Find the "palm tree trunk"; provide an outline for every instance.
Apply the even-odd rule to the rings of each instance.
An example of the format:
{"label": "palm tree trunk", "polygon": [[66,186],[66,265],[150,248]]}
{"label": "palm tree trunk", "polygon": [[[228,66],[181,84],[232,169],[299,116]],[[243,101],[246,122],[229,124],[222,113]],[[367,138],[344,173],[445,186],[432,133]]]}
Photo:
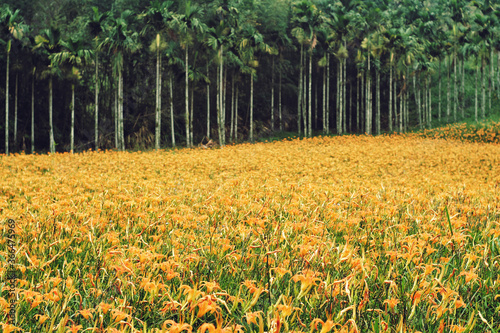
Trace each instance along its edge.
{"label": "palm tree trunk", "polygon": [[455,123],[457,121],[458,97],[458,84],[457,79],[458,81],[457,70],[457,56],[455,51],[454,54],[454,61],[453,59],[454,65],[454,95],[455,93],[454,100],[454,104],[453,115]]}
{"label": "palm tree trunk", "polygon": [[189,120],[190,128],[190,141],[192,147],[194,140],[193,122],[194,110],[194,89],[191,89],[191,93],[190,110],[190,122]]}
{"label": "palm tree trunk", "polygon": [[448,55],[448,90],[446,96],[447,102],[448,102],[446,106],[446,122],[448,123],[450,122],[451,110],[451,66],[450,61],[451,63],[451,59]]}
{"label": "palm tree trunk", "polygon": [[313,60],[312,57],[312,49],[310,53],[309,66],[309,89],[308,96],[309,94],[308,105],[308,137],[312,137],[312,64]]}
{"label": "palm tree trunk", "polygon": [[308,102],[307,89],[308,85],[307,84],[307,74],[306,70],[307,64],[307,60],[306,51],[304,51],[304,62],[303,83],[303,89],[302,94],[303,92],[302,103],[302,112],[303,126],[304,136],[308,136],[307,115],[307,100]]}
{"label": "palm tree trunk", "polygon": [[419,101],[419,94],[417,93],[416,78],[416,74],[412,77],[414,93],[415,103],[417,107],[417,111],[418,121],[420,129],[422,128],[422,119],[420,106]]}
{"label": "palm tree trunk", "polygon": [[381,131],[381,127],[380,120],[381,122],[380,115],[381,112],[380,107],[381,109],[380,100],[380,70],[376,68],[376,109],[376,135],[380,135]]}
{"label": "palm tree trunk", "polygon": [[366,104],[367,106],[366,99],[366,82],[365,73],[361,72],[361,83],[360,96],[361,94],[360,103],[360,113],[359,117],[360,123],[359,129],[363,132],[365,127],[365,122],[364,120],[367,116],[363,114],[366,113]]}
{"label": "palm tree trunk", "polygon": [[432,126],[432,94],[431,83],[432,77],[433,76],[429,75],[428,90],[428,126],[426,127],[431,128]]}
{"label": "palm tree trunk", "polygon": [[124,100],[123,91],[124,87],[123,82],[123,74],[121,69],[119,72],[119,89],[118,94],[119,110],[118,108],[119,114],[119,127],[120,135],[119,133],[120,141],[120,150],[124,151],[125,149],[124,125],[124,104],[123,106]]}
{"label": "palm tree trunk", "polygon": [[[208,141],[210,138],[210,83],[208,82],[209,80],[207,82],[207,134],[206,134]],[[209,64],[207,61],[207,79],[209,76]]]}
{"label": "palm tree trunk", "polygon": [[161,124],[160,107],[160,93],[161,95],[160,88],[160,34],[157,34],[156,39],[157,62],[156,67],[156,98],[155,127],[155,148],[157,151],[160,147]]}
{"label": "palm tree trunk", "polygon": [[441,105],[442,101],[441,90],[442,85],[441,66],[441,58],[439,58],[439,69],[438,82],[439,80],[438,87],[438,120],[440,123],[441,119]]}
{"label": "palm tree trunk", "polygon": [[462,73],[461,92],[461,118],[464,119],[465,117],[465,61],[463,56],[461,60],[462,68]]}
{"label": "palm tree trunk", "polygon": [[98,122],[99,116],[98,118],[99,112],[98,106],[99,94],[99,90],[98,69],[98,65],[99,67],[98,60],[98,55],[96,51],[96,53],[95,78],[95,82],[96,86],[95,91],[95,122],[94,126],[95,138],[94,137],[95,144],[95,148],[96,152],[99,148],[98,143],[98,137],[99,139],[98,132]]}
{"label": "palm tree trunk", "polygon": [[230,141],[233,141],[234,129],[234,99],[235,95],[234,90],[235,84],[234,73],[232,74],[231,90],[231,108],[230,133]]}
{"label": "palm tree trunk", "polygon": [[253,92],[254,94],[253,87],[253,73],[251,73],[250,76],[250,141],[252,142],[254,141],[253,134],[254,127],[253,120]]}
{"label": "palm tree trunk", "polygon": [[221,109],[220,114],[221,119],[220,124],[220,145],[223,146],[225,145],[225,78],[224,74],[223,51],[223,47],[221,44],[220,51],[220,92],[219,96],[220,100],[219,104]]}
{"label": "palm tree trunk", "polygon": [[283,127],[282,110],[282,73],[280,69],[279,76],[279,82],[278,101],[279,120],[279,124],[280,132],[283,131]]}
{"label": "palm tree trunk", "polygon": [[175,147],[176,145],[175,139],[174,122],[173,102],[173,90],[172,73],[170,73],[169,80],[170,101],[170,116],[171,134],[172,146]]}
{"label": "palm tree trunk", "polygon": [[114,104],[114,112],[115,130],[115,146],[119,151],[119,135],[118,108],[118,89],[119,91],[118,84],[117,83],[116,89],[114,93],[115,97]]}
{"label": "palm tree trunk", "polygon": [[371,81],[370,76],[371,72],[370,67],[370,52],[368,52],[367,72],[366,75],[367,75],[366,84],[367,85],[366,90],[367,103],[366,110],[366,119],[365,124],[366,128],[365,131],[368,135],[372,135],[371,134],[372,125],[371,127],[372,117],[371,110],[372,106],[371,87]]}
{"label": "palm tree trunk", "polygon": [[274,57],[272,57],[272,64],[271,83],[271,129],[274,133],[274,122],[275,124],[274,115],[274,87],[275,83],[274,62]]}
{"label": "palm tree trunk", "polygon": [[226,114],[226,107],[227,87],[227,65],[223,72],[224,73],[223,78],[222,87],[223,95],[222,120],[222,126],[223,140],[224,145],[225,143],[225,138],[226,140],[225,134]]}
{"label": "palm tree trunk", "polygon": [[479,66],[477,66],[476,71],[475,78],[476,82],[475,87],[475,122],[478,122],[478,90],[479,80],[478,82],[479,74]]}
{"label": "palm tree trunk", "polygon": [[493,47],[491,47],[490,52],[490,74],[488,80],[489,84],[488,86],[489,92],[488,90],[489,100],[489,114],[491,114],[492,100],[492,92],[494,88],[494,78],[493,57]]}
{"label": "palm tree trunk", "polygon": [[301,45],[300,58],[299,82],[298,87],[298,99],[297,114],[297,118],[298,134],[300,137],[301,133],[301,123],[302,103],[302,89],[303,81],[302,83],[303,73],[303,45]]}
{"label": "palm tree trunk", "polygon": [[189,131],[190,129],[189,118],[190,120],[189,113],[189,88],[188,67],[188,47],[186,44],[185,55],[185,121],[186,139],[186,143],[187,147],[191,147],[190,139],[190,135]]}
{"label": "palm tree trunk", "polygon": [[73,83],[71,87],[72,93],[71,112],[71,124],[70,143],[70,153],[73,154],[74,152],[74,131],[75,111],[75,86]]}
{"label": "palm tree trunk", "polygon": [[356,92],[356,131],[359,131],[360,119],[360,79],[359,75],[357,75],[356,80],[357,85]]}
{"label": "palm tree trunk", "polygon": [[49,136],[50,144],[50,151],[51,153],[55,153],[54,129],[53,126],[53,86],[52,77],[50,77],[49,82],[49,122],[50,132]]}
{"label": "palm tree trunk", "polygon": [[342,64],[343,68],[342,74],[343,72],[342,89],[342,98],[343,104],[342,108],[343,114],[342,112],[343,126],[343,133],[347,132],[347,98],[346,89],[347,85],[346,70],[346,59],[342,59],[343,66]]}
{"label": "palm tree trunk", "polygon": [[341,64],[341,60],[339,59],[337,70],[337,85],[336,89],[337,93],[336,104],[336,122],[337,134],[340,135],[342,134],[342,87],[342,80],[343,76],[342,73],[343,67]]}
{"label": "palm tree trunk", "polygon": [[396,70],[395,74],[394,87],[393,94],[394,92],[394,123],[396,131],[398,131],[399,118],[398,109],[397,107],[398,103],[397,98],[398,98],[397,91],[397,84],[398,80],[397,75],[398,74]]}
{"label": "palm tree trunk", "polygon": [[483,120],[485,119],[486,101],[486,86],[485,82],[486,76],[484,72],[485,72],[484,65],[484,59],[483,59],[481,67],[481,78],[482,96],[481,115],[481,119]]}
{"label": "palm tree trunk", "polygon": [[[404,93],[403,88],[401,88],[399,102],[400,102],[399,113],[399,117],[398,121],[399,127],[399,132],[402,133],[403,131],[403,127],[404,109]],[[405,86],[403,82],[401,83],[403,87]]]}
{"label": "palm tree trunk", "polygon": [[[18,73],[16,73],[15,90],[15,94],[14,113],[14,145],[16,148],[17,142],[17,133],[18,113]],[[491,97],[490,99],[490,109],[491,107]]]}
{"label": "palm tree trunk", "polygon": [[393,84],[393,72],[392,61],[393,55],[391,52],[390,58],[389,71],[390,69],[389,88],[389,96],[388,115],[388,124],[389,132],[392,132],[393,128],[392,118],[393,96],[393,88],[392,90]]}
{"label": "palm tree trunk", "polygon": [[234,131],[234,135],[235,141],[237,141],[238,135],[238,104],[239,90],[237,85],[236,84],[236,88],[235,105],[235,114]]}
{"label": "palm tree trunk", "polygon": [[35,88],[35,69],[33,70],[32,83],[31,106],[31,153],[33,154],[35,151],[35,144],[34,127],[35,119],[34,113],[35,115],[35,92],[34,94]]}
{"label": "palm tree trunk", "polygon": [[9,77],[10,57],[10,53],[8,50],[7,55],[6,77],[5,100],[5,152],[8,157],[9,154]]}
{"label": "palm tree trunk", "polygon": [[326,69],[327,75],[327,79],[326,86],[327,84],[326,91],[326,132],[328,135],[330,129],[329,125],[330,115],[330,55],[331,54],[327,53],[327,71]]}
{"label": "palm tree trunk", "polygon": [[322,121],[323,129],[323,133],[326,134],[326,65],[323,69],[323,102],[322,107],[323,105]]}

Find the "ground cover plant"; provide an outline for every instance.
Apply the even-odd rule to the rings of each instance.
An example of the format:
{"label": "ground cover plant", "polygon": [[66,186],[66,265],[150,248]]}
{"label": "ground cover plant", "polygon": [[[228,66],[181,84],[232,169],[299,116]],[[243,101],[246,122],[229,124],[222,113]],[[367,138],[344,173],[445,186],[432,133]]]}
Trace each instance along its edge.
{"label": "ground cover plant", "polygon": [[[0,215],[16,220],[17,246],[16,268],[18,272],[16,322],[7,321],[8,295],[3,278],[0,322],[4,332],[317,332],[497,332],[500,327],[500,144],[428,138],[417,136],[386,135],[377,137],[363,136],[320,137],[228,146],[221,149],[191,149],[145,152],[86,152],[78,154],[23,155],[0,156]],[[1,277],[5,277],[7,250],[5,236],[0,247]]]}

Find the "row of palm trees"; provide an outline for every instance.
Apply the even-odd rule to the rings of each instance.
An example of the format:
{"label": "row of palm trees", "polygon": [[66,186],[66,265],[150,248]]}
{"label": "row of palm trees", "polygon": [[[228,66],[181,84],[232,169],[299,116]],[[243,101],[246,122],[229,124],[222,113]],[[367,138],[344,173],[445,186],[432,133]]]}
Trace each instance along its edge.
{"label": "row of palm trees", "polygon": [[[0,8],[1,40],[3,44],[6,74],[5,97],[5,153],[9,154],[10,130],[10,53],[13,45],[32,58],[32,69],[25,66],[16,72],[13,142],[17,142],[18,118],[18,74],[31,75],[31,151],[35,151],[35,80],[46,82],[48,95],[49,151],[55,152],[53,97],[54,80],[68,82],[71,89],[70,152],[75,151],[75,87],[79,85],[93,91],[94,149],[101,147],[99,121],[106,117],[99,112],[101,87],[106,89],[114,125],[114,145],[119,151],[126,148],[126,128],[124,70],[132,71],[136,63],[148,62],[150,57],[155,57],[154,148],[162,148],[162,116],[168,115],[171,146],[181,137],[189,148],[194,145],[194,135],[212,137],[211,106],[216,105],[217,139],[221,145],[238,138],[242,116],[238,110],[245,109],[249,127],[246,139],[255,141],[254,82],[257,78],[261,86],[271,87],[265,115],[261,104],[257,117],[269,123],[271,131],[284,130],[284,106],[295,109],[296,129],[299,135],[312,136],[314,130],[331,131],[334,122],[335,133],[360,132],[380,134],[382,130],[404,132],[411,126],[430,127],[433,121],[456,121],[465,117],[465,81],[474,74],[476,83],[475,119],[485,118],[487,105],[491,109],[496,84],[500,91],[500,75],[498,69],[500,54],[499,7],[486,0],[470,2],[462,0],[443,1],[389,0],[357,1],[266,0],[256,1],[223,0],[206,3],[154,0],[141,10],[101,11],[95,7],[84,13],[87,27],[85,35],[64,31],[53,26],[32,28],[25,24],[19,10],[4,6]],[[181,103],[173,96],[183,75],[183,129],[176,128]],[[205,86],[206,107],[194,102],[194,90]],[[162,86],[167,72],[169,112],[164,112]],[[246,100],[240,101],[241,75],[248,77]],[[194,120],[206,116],[206,129],[194,128]],[[211,99],[212,77],[216,84],[215,103]],[[108,65],[112,68],[112,80],[102,74]],[[481,111],[478,110],[478,87],[481,88]],[[442,97],[444,76],[446,97]],[[149,46],[149,52],[137,52]],[[438,91],[437,102],[432,93]]]}

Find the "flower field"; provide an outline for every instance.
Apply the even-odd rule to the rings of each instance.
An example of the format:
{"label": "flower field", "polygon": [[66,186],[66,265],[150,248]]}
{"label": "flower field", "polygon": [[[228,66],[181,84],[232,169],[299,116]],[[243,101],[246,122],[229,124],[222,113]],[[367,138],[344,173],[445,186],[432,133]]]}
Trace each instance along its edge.
{"label": "flower field", "polygon": [[[500,145],[392,135],[376,137],[360,136],[328,137],[231,146],[212,150],[192,149],[152,152],[110,152],[0,157],[0,216],[16,219],[17,249],[16,257],[18,302],[15,323],[8,322],[8,288],[3,280],[0,321],[4,332],[333,332],[494,332],[500,331]],[[6,225],[2,224],[2,278],[6,270]]]}

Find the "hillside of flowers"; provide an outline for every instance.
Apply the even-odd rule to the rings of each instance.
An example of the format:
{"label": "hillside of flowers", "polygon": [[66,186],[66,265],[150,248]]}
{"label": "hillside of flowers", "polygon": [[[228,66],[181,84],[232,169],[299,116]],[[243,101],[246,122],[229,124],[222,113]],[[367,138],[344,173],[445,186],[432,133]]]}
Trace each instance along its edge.
{"label": "hillside of flowers", "polygon": [[457,140],[473,142],[500,143],[500,122],[490,121],[486,121],[472,124],[462,123],[451,124],[441,127],[430,129],[425,129],[418,134],[423,137],[438,138],[453,140]]}
{"label": "hillside of flowers", "polygon": [[[229,146],[219,149],[191,149],[145,152],[87,152],[78,154],[20,155],[0,156],[0,217],[15,219],[17,236],[16,261],[18,298],[15,323],[7,318],[9,296],[3,281],[0,302],[0,324],[5,332],[354,332],[497,332],[500,328],[500,145],[392,135],[375,137],[365,136],[321,137]],[[2,223],[1,259],[7,258],[6,226]],[[0,274],[4,278],[7,264],[2,259]]]}

